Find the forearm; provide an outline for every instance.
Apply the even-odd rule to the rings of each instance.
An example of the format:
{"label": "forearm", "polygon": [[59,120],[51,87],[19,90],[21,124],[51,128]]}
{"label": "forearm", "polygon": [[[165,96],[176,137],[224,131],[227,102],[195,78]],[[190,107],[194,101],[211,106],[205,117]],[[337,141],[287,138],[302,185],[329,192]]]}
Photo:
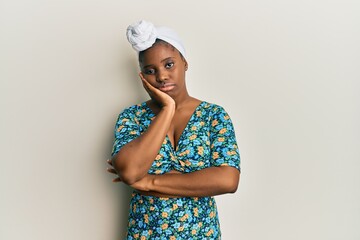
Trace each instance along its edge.
{"label": "forearm", "polygon": [[113,166],[123,181],[129,185],[141,179],[149,170],[165,138],[173,117],[175,109],[175,106],[166,106],[159,112],[146,131],[142,135],[125,145],[112,159]]}
{"label": "forearm", "polygon": [[238,170],[232,167],[212,167],[190,173],[182,174],[174,174],[154,175],[150,176],[150,180],[146,191],[150,192],[156,192],[165,196],[175,196],[194,197],[213,196],[228,193],[232,193],[236,191],[239,182],[240,174]]}

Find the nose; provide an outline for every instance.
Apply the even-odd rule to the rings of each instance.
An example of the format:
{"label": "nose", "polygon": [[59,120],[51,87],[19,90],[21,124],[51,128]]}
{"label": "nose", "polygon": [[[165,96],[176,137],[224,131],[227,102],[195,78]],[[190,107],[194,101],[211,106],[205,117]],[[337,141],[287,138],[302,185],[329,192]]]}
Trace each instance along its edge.
{"label": "nose", "polygon": [[168,80],[168,76],[165,70],[158,70],[157,73],[156,77],[156,81],[160,83],[165,81]]}

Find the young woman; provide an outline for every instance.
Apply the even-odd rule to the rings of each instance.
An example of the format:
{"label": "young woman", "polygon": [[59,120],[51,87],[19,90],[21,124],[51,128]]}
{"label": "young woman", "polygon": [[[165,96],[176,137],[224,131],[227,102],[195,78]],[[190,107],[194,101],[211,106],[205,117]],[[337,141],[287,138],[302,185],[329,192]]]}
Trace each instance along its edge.
{"label": "young woman", "polygon": [[120,181],[134,188],[131,200],[127,235],[126,239],[220,239],[221,235],[216,204],[213,196],[228,193],[234,193],[237,189],[240,176],[240,159],[233,126],[229,116],[221,106],[197,99],[189,95],[186,87],[185,74],[188,68],[184,47],[175,32],[170,29],[162,27],[156,27],[147,21],[141,21],[128,27],[127,36],[129,41],[138,53],[140,67],[141,71],[139,75],[144,87],[151,99],[147,101],[127,108],[120,113],[115,126],[115,139],[111,160],[108,160],[109,166],[108,171],[118,175],[114,182]]}

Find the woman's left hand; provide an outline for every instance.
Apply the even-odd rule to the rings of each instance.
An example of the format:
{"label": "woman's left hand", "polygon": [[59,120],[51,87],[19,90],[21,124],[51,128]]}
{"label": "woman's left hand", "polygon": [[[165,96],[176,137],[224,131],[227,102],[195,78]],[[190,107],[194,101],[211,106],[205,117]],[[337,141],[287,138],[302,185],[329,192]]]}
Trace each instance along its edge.
{"label": "woman's left hand", "polygon": [[121,179],[118,175],[112,164],[112,161],[109,159],[107,159],[107,164],[108,162],[109,166],[107,169],[108,172],[116,175],[117,177],[112,180],[112,182],[121,182]]}

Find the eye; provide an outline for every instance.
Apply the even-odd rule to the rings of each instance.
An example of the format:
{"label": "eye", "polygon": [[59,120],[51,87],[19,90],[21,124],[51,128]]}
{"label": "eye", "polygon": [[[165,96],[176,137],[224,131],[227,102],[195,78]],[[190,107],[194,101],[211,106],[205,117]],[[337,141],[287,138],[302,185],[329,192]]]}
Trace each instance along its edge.
{"label": "eye", "polygon": [[174,63],[173,62],[169,62],[165,64],[165,68],[167,68],[168,69],[173,67],[174,65]]}
{"label": "eye", "polygon": [[146,69],[144,72],[145,74],[150,75],[155,74],[155,70],[153,69]]}

